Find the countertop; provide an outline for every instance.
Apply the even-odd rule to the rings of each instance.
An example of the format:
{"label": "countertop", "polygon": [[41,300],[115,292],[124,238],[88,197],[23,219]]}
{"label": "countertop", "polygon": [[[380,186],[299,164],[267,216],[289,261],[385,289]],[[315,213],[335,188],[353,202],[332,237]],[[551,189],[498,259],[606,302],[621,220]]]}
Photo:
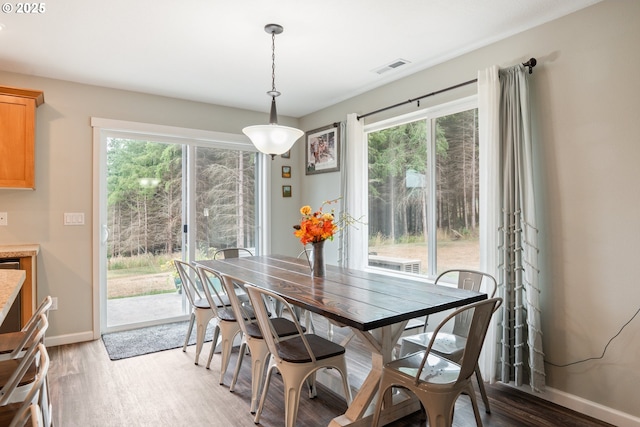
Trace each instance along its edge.
{"label": "countertop", "polygon": [[12,244],[10,245],[0,245],[0,258],[12,258],[29,257],[36,256],[39,251],[39,244]]}
{"label": "countertop", "polygon": [[0,324],[3,322],[10,309],[18,295],[27,275],[24,270],[4,270],[0,269]]}

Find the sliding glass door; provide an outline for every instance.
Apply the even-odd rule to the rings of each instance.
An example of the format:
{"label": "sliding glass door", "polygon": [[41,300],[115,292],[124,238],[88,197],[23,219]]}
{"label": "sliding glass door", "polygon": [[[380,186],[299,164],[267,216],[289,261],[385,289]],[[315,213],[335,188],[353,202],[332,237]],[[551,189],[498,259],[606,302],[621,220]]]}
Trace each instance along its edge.
{"label": "sliding glass door", "polygon": [[256,253],[257,173],[257,156],[250,145],[223,142],[205,143],[200,139],[180,138],[102,129],[100,133],[100,240],[100,332],[104,333],[187,319],[190,311],[173,263],[174,259],[190,261],[211,257],[217,249],[229,247],[246,247]]}

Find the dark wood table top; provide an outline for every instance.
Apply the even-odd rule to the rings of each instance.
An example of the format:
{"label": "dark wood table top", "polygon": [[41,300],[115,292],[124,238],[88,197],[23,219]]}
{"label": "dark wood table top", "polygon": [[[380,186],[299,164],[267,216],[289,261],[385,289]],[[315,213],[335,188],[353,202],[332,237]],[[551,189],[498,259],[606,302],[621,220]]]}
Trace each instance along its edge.
{"label": "dark wood table top", "polygon": [[485,294],[403,278],[327,265],[325,278],[312,278],[306,259],[301,259],[280,255],[269,255],[216,260],[201,260],[194,263],[212,268],[220,272],[279,294],[292,304],[334,320],[342,324],[366,331],[476,302],[488,298]]}

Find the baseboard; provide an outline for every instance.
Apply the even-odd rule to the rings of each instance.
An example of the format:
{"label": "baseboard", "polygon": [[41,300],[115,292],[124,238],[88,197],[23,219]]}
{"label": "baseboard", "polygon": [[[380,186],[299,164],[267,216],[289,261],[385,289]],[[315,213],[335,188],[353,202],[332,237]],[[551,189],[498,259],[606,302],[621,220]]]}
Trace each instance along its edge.
{"label": "baseboard", "polygon": [[547,386],[545,392],[539,393],[533,393],[529,387],[516,387],[512,384],[508,385],[553,403],[619,427],[640,427],[640,418],[580,397]]}
{"label": "baseboard", "polygon": [[46,336],[45,341],[45,345],[48,347],[52,347],[56,346],[76,343],[94,340],[93,331],[87,331],[79,333],[55,336]]}

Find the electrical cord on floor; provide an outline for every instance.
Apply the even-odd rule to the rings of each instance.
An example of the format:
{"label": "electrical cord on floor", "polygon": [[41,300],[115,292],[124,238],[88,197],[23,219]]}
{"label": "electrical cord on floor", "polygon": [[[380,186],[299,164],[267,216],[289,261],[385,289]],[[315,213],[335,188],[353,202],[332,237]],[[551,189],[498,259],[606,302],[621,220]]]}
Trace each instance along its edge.
{"label": "electrical cord on floor", "polygon": [[626,322],[614,336],[609,340],[604,349],[602,353],[599,357],[592,357],[580,360],[565,364],[556,364],[545,360],[545,363],[555,367],[559,367],[560,368],[569,366],[574,365],[588,361],[595,360],[603,359],[608,347],[615,338],[619,336],[625,327],[631,323],[634,319],[640,312],[640,307],[631,318],[630,320]]}

